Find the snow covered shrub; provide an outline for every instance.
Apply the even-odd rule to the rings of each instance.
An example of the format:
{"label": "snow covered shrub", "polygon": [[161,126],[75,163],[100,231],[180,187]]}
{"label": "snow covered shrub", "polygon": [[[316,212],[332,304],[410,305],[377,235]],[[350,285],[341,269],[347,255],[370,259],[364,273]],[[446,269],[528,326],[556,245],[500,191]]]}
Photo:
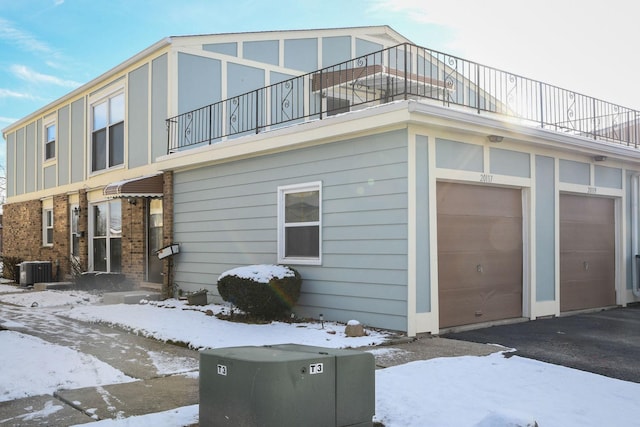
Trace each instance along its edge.
{"label": "snow covered shrub", "polygon": [[290,267],[279,265],[252,265],[236,268],[222,273],[218,280],[218,290],[220,295],[224,300],[233,304],[246,313],[258,317],[268,319],[278,319],[289,313],[299,298],[302,280],[298,272]]}

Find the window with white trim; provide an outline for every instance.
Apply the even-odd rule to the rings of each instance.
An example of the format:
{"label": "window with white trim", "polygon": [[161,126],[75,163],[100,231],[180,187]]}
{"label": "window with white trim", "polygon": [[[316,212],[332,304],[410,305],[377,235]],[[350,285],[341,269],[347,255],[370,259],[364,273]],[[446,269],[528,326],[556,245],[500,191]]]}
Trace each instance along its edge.
{"label": "window with white trim", "polygon": [[123,91],[93,104],[91,108],[92,122],[91,149],[91,171],[94,172],[103,170],[124,164],[124,131],[125,109],[125,97]]}
{"label": "window with white trim", "polygon": [[54,224],[53,209],[43,209],[43,246],[53,246],[53,228]]}
{"label": "window with white trim", "polygon": [[44,139],[44,161],[50,160],[55,158],[56,154],[56,125],[54,121],[50,123],[45,124]]}
{"label": "window with white trim", "polygon": [[322,235],[321,229],[322,205],[321,182],[308,183],[278,187],[278,263],[321,265]]}
{"label": "window with white trim", "polygon": [[91,217],[89,218],[90,236],[90,261],[93,271],[112,272],[121,272],[122,248],[121,244],[122,230],[122,211],[121,202],[118,198],[107,202],[94,204],[90,206],[91,212]]}
{"label": "window with white trim", "polygon": [[78,261],[80,256],[79,249],[80,238],[79,225],[80,209],[78,205],[71,205],[70,208],[70,255]]}

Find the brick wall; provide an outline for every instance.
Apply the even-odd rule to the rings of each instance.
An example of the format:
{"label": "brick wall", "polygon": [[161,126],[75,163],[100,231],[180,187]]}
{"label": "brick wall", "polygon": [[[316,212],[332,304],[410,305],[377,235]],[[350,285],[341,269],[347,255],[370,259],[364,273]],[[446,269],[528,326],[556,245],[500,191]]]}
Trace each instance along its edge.
{"label": "brick wall", "polygon": [[[71,244],[70,239],[70,213],[67,193],[53,197],[54,221],[54,243],[52,247],[42,247],[42,204],[40,200],[34,200],[4,205],[4,239],[3,256],[16,257],[26,261],[51,261],[53,266],[54,280],[68,280],[72,272],[70,257]],[[146,216],[146,200],[142,198],[130,199],[122,198],[122,272],[135,282],[145,281],[146,263]],[[83,271],[87,270],[89,255],[89,209],[86,191],[81,189],[78,193],[78,205],[80,209],[78,229],[80,234],[79,243],[80,266]],[[173,241],[173,172],[164,172],[163,224],[163,240],[166,246]],[[163,293],[169,296],[169,285],[173,280],[171,273],[171,258],[166,258],[163,267]]]}
{"label": "brick wall", "polygon": [[[172,243],[173,243],[173,228],[174,208],[173,189],[173,171],[168,171],[163,173],[163,237],[164,247]],[[174,278],[173,267],[173,257],[168,257],[164,259],[163,270],[163,294],[168,297],[173,297],[173,282]]]}
{"label": "brick wall", "polygon": [[140,282],[145,280],[146,263],[146,200],[141,198],[132,198],[130,199],[122,199],[122,272],[135,282]]}
{"label": "brick wall", "polygon": [[69,253],[70,249],[69,244],[69,225],[68,200],[66,195],[56,195],[53,201],[54,231],[53,246],[43,246],[42,231],[42,204],[40,200],[33,200],[25,202],[8,204],[4,205],[4,239],[3,256],[19,258],[26,261],[51,261],[53,268],[53,280],[65,280],[70,272]]}
{"label": "brick wall", "polygon": [[79,239],[79,249],[80,267],[83,271],[87,271],[88,261],[88,237],[89,233],[88,224],[88,200],[86,190],[83,189],[79,191],[79,201],[78,206],[80,210],[78,221],[78,231],[81,237]]}

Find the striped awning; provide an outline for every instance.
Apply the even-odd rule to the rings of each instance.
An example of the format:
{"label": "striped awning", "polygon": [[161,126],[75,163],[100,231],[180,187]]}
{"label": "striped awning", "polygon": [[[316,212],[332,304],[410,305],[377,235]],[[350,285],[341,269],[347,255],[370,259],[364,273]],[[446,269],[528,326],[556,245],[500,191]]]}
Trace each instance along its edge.
{"label": "striped awning", "polygon": [[103,190],[104,195],[116,198],[117,197],[163,197],[163,175],[160,174],[145,176],[119,181],[108,184]]}

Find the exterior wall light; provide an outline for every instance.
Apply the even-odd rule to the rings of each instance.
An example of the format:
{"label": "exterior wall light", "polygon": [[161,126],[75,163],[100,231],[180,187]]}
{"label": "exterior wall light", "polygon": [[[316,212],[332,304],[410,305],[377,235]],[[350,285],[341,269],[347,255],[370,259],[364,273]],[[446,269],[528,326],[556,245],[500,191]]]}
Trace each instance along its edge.
{"label": "exterior wall light", "polygon": [[503,141],[503,136],[497,135],[495,135],[491,134],[493,135],[488,135],[488,140],[493,143],[499,143]]}
{"label": "exterior wall light", "polygon": [[605,161],[607,158],[607,157],[602,155],[598,155],[593,157],[593,160],[597,162]]}

